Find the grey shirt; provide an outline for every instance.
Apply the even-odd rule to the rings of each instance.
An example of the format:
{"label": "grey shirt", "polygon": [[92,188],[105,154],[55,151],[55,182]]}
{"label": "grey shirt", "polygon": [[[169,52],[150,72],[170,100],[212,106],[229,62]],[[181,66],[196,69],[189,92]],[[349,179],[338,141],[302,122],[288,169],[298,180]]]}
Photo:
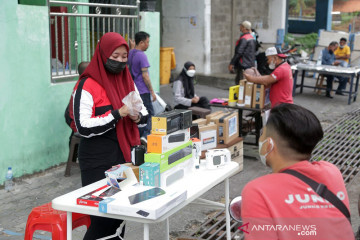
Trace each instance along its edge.
{"label": "grey shirt", "polygon": [[[191,107],[191,100],[193,99],[185,98],[185,97],[183,84],[181,80],[176,80],[175,82],[174,80],[173,86],[174,102],[174,106],[181,104],[182,105],[186,106]],[[196,97],[196,94],[195,95]]]}

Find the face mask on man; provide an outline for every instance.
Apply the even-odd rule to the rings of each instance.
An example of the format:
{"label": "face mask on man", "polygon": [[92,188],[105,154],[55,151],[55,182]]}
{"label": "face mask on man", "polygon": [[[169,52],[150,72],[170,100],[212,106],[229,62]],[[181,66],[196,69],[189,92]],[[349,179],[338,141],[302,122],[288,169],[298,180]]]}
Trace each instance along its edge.
{"label": "face mask on man", "polygon": [[[260,159],[263,164],[263,165],[267,166],[266,162],[266,158],[268,154],[272,151],[274,146],[273,144],[273,140],[271,138],[267,138],[269,139],[265,139],[264,141],[259,141],[259,151]],[[268,140],[271,145],[271,147],[270,151],[263,155],[261,154],[261,150],[264,143],[267,142]]]}
{"label": "face mask on man", "polygon": [[187,70],[186,73],[189,77],[194,77],[194,76],[196,72],[195,70]]}
{"label": "face mask on man", "polygon": [[276,65],[275,61],[272,59],[270,64],[269,65],[269,69],[271,69],[271,70],[275,69]]}
{"label": "face mask on man", "polygon": [[329,50],[329,53],[332,54],[333,54],[333,50]]}
{"label": "face mask on man", "polygon": [[341,50],[342,49],[346,46],[344,45],[341,45],[339,46]]}
{"label": "face mask on man", "polygon": [[127,62],[121,62],[108,58],[105,64],[104,65],[105,69],[109,72],[113,74],[118,74],[124,70],[126,66]]}

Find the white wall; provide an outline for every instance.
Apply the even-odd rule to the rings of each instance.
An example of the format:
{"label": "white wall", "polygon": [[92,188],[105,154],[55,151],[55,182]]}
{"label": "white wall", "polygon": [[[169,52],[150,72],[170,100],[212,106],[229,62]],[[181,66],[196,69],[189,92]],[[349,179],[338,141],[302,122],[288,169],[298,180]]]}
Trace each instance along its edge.
{"label": "white wall", "polygon": [[[162,2],[163,25],[162,42],[162,47],[174,47],[177,65],[176,68],[176,72],[180,72],[183,67],[183,64],[187,61],[192,61],[196,66],[196,70],[203,73],[209,66],[206,62],[209,61],[210,52],[209,55],[208,53],[210,46],[205,47],[205,42],[209,42],[205,38],[205,27],[209,29],[209,23],[205,24],[205,2],[212,2],[208,0],[166,0]],[[190,16],[195,16],[196,20],[196,26],[192,26],[190,23]]]}
{"label": "white wall", "polygon": [[260,40],[264,43],[269,43],[274,44],[276,43],[277,31],[279,29],[285,29],[286,19],[286,0],[269,0],[268,25],[269,26],[267,29],[261,28],[261,24],[257,24],[260,26],[253,25],[253,27],[255,27],[259,34]]}

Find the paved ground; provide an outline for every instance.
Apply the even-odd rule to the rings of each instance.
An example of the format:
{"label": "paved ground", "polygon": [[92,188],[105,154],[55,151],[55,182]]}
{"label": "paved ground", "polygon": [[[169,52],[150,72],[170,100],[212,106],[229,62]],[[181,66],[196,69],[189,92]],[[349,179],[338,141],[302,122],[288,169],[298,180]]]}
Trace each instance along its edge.
{"label": "paved ground", "polygon": [[[38,174],[16,181],[15,191],[7,193],[2,189],[0,191],[0,201],[4,203],[0,205],[0,239],[8,240],[23,239],[27,217],[33,207],[49,202],[56,197],[80,187],[80,173],[78,167],[73,167],[71,177],[64,177],[65,164],[48,170],[40,174]],[[332,122],[344,114],[360,107],[360,100],[350,105],[347,105],[347,97],[335,95],[334,99],[330,99],[317,95],[310,89],[305,89],[303,94],[296,94],[294,98],[295,103],[306,107],[313,111],[321,121],[324,127],[328,126]],[[258,149],[245,145],[245,155],[250,157],[245,157],[244,162],[244,171],[232,177],[230,183],[230,197],[239,196],[244,185],[249,181],[257,177],[270,172],[270,170],[261,165],[260,161],[255,158]],[[170,218],[170,230],[173,237],[180,236],[185,236],[193,231],[192,227],[197,226],[204,221],[211,210],[202,210],[189,206],[180,211],[178,214]],[[354,229],[360,225],[357,209],[357,202],[360,191],[357,187],[360,183],[360,179],[358,176],[353,183],[348,188],[351,204],[352,221]],[[219,88],[209,87],[213,84],[196,85],[197,94],[201,96],[206,96],[210,99],[216,97],[227,97],[227,91]],[[142,238],[142,225],[130,221],[127,226],[125,239],[136,240]],[[204,197],[213,200],[220,201],[224,194],[224,187],[221,183],[203,196]],[[163,223],[152,226],[150,237],[153,239],[158,239],[163,238],[164,234],[163,227]],[[161,95],[167,102],[171,102],[172,95],[170,85],[161,86]],[[83,227],[73,231],[73,239],[81,239],[86,228]],[[37,231],[34,239],[50,239],[50,235],[46,232],[41,231]],[[306,81],[313,84],[314,79],[307,79]]]}

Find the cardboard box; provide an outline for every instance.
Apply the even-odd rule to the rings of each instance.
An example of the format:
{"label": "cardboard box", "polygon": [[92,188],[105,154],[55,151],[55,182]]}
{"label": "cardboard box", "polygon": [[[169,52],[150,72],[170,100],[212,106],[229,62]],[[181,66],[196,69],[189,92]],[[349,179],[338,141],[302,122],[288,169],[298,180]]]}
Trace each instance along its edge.
{"label": "cardboard box", "polygon": [[[148,199],[135,204],[131,204],[129,198],[130,197],[145,191],[153,189],[153,187],[140,186],[133,186],[125,191],[121,191],[113,196],[104,200],[99,203],[99,211],[105,213],[117,214],[127,216],[140,217],[146,219],[157,219],[187,199],[187,193],[186,189],[179,187],[168,189],[165,190],[165,194],[155,196],[157,197],[149,196],[152,194],[142,195]],[[141,197],[137,198],[141,200]]]}
{"label": "cardboard box", "polygon": [[165,112],[155,116],[152,116],[152,129],[151,133],[153,134],[166,135],[174,132],[180,130],[180,128],[181,116],[179,112],[173,111],[169,111],[171,112]]}
{"label": "cardboard box", "polygon": [[259,109],[263,109],[264,108],[265,100],[265,89],[264,85],[258,84],[254,84],[253,94],[252,107],[253,108]]}
{"label": "cardboard box", "polygon": [[131,163],[124,163],[123,165],[130,167],[131,167],[138,181],[139,181],[139,166],[136,166]]}
{"label": "cardboard box", "polygon": [[218,127],[218,143],[223,144],[227,144],[239,136],[238,119],[238,113],[236,112],[231,112],[219,118]]}
{"label": "cardboard box", "polygon": [[245,104],[245,89],[247,80],[245,78],[244,80],[240,80],[239,85],[238,103],[239,106],[244,106]]}
{"label": "cardboard box", "polygon": [[246,85],[245,90],[245,94],[244,101],[245,107],[251,108],[252,104],[253,87],[254,84],[250,82],[247,82]]}
{"label": "cardboard box", "polygon": [[159,187],[160,185],[160,167],[159,163],[152,163],[146,162],[140,166],[139,171],[140,183],[141,183],[145,186],[152,186]]}
{"label": "cardboard box", "polygon": [[213,148],[215,148],[217,143],[217,125],[212,123],[212,124],[205,125],[203,126],[199,126],[200,137],[201,145],[201,149],[203,150],[207,150]]}
{"label": "cardboard box", "polygon": [[229,96],[228,105],[231,106],[236,106],[237,100],[238,102],[239,90],[239,85],[235,85],[237,86],[231,86],[229,89]]}
{"label": "cardboard box", "polygon": [[207,124],[207,120],[203,118],[200,118],[192,121],[193,124],[196,123],[199,125],[197,126],[206,125]]}
{"label": "cardboard box", "polygon": [[221,114],[224,112],[222,111],[217,111],[215,112],[214,112],[206,116],[206,124],[209,124],[211,121],[211,119],[219,114]]}
{"label": "cardboard box", "polygon": [[184,144],[190,140],[190,128],[182,130],[179,130],[173,133],[167,135],[151,134],[147,136],[147,152],[150,153],[164,153],[183,144]]}
{"label": "cardboard box", "polygon": [[192,141],[188,141],[188,142],[170,150],[166,152],[162,153],[149,153],[145,154],[145,163],[148,162],[155,162],[160,164],[160,173],[161,173],[192,157]]}

